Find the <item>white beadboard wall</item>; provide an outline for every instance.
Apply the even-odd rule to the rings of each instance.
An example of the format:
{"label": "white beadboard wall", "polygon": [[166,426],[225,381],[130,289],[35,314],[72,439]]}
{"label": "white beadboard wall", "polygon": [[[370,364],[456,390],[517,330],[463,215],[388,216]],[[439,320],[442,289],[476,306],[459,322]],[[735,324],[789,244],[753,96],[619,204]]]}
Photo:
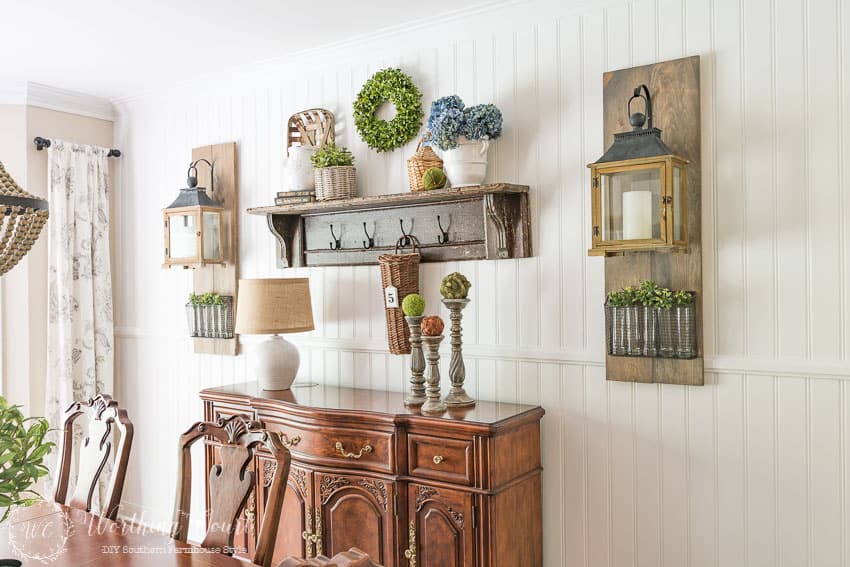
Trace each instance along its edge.
{"label": "white beadboard wall", "polygon": [[[545,556],[546,566],[847,566],[850,551],[850,451],[848,227],[850,96],[848,92],[850,8],[843,0],[644,0],[601,2],[503,2],[274,61],[215,73],[193,83],[159,87],[117,103],[116,146],[122,149],[116,186],[116,239],[117,397],[127,405],[138,429],[125,499],[150,522],[170,518],[176,462],[171,451],[179,432],[200,415],[199,388],[246,380],[246,357],[195,356],[185,335],[182,306],[192,283],[189,271],[162,269],[161,211],[181,185],[192,147],[231,140],[239,143],[241,207],[269,204],[282,179],[285,119],[296,110],[316,106],[331,108],[339,120],[339,140],[355,151],[362,194],[406,191],[405,163],[414,144],[386,155],[368,151],[351,126],[351,102],[364,81],[377,69],[396,65],[413,75],[428,105],[435,96],[457,92],[469,103],[494,101],[504,111],[506,128],[493,153],[488,179],[532,185],[535,258],[520,260],[422,265],[422,282],[429,305],[436,306],[439,278],[456,269],[470,276],[474,301],[465,314],[465,342],[470,388],[478,398],[540,404],[548,411],[543,423]],[[602,260],[588,257],[587,164],[602,152],[602,71],[690,55],[702,54],[702,87],[706,386],[690,387],[606,383],[603,364]],[[378,267],[276,270],[273,240],[262,219],[242,213],[240,239],[242,276],[310,276],[317,330],[298,339],[303,355],[302,380],[392,390],[404,388],[406,359],[386,354]]]}

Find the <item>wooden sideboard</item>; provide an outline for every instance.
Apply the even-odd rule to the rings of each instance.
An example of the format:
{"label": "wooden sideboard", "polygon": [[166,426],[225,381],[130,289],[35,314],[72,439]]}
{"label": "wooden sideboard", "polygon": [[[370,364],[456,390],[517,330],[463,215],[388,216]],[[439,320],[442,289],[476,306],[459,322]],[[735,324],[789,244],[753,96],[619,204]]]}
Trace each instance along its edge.
{"label": "wooden sideboard", "polygon": [[[440,417],[423,416],[417,410],[405,407],[401,393],[322,386],[297,387],[286,391],[261,391],[255,382],[202,390],[205,419],[213,421],[236,414],[248,416],[291,443],[292,463],[274,559],[275,564],[287,556],[311,557],[321,553],[330,556],[357,546],[385,567],[542,567],[542,543],[540,420],[545,412],[541,407],[480,401],[475,407],[453,410]],[[236,543],[252,551],[274,465],[261,451],[255,459],[257,486],[244,513]],[[214,464],[213,446],[206,447],[207,468]]]}

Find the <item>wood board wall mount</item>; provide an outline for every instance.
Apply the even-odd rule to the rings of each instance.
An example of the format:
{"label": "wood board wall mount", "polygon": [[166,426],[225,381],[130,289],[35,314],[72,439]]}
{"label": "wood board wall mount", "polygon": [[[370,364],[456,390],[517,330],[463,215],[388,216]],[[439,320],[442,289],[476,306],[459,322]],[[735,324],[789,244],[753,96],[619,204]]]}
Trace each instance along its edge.
{"label": "wood board wall mount", "polygon": [[606,355],[606,376],[607,380],[692,385],[704,385],[702,247],[701,237],[700,62],[699,55],[675,60],[603,73],[604,141],[606,149],[612,144],[615,133],[632,129],[623,108],[637,85],[646,84],[651,92],[655,125],[662,130],[664,141],[672,151],[687,160],[687,217],[688,235],[687,250],[681,253],[657,252],[625,252],[619,255],[605,256],[605,293],[646,280],[652,280],[665,287],[696,292],[697,334],[697,358],[689,359]]}
{"label": "wood board wall mount", "polygon": [[[207,187],[215,186],[214,194],[210,197],[224,205],[222,220],[224,264],[200,267],[193,270],[193,291],[197,294],[213,292],[234,297],[234,320],[237,308],[238,274],[238,194],[237,147],[235,142],[224,143],[193,148],[192,161],[204,158],[214,165],[215,184],[211,184],[209,168],[198,168],[198,186]],[[216,338],[193,338],[194,352],[200,354],[238,355],[238,335],[234,334],[233,338],[228,339]]]}

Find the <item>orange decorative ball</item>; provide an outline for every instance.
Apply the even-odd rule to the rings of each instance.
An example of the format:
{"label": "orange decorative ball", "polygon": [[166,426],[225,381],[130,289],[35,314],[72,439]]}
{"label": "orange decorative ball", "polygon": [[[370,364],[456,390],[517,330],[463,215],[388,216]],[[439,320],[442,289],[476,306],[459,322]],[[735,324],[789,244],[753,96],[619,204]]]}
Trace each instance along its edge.
{"label": "orange decorative ball", "polygon": [[437,336],[441,335],[444,329],[444,321],[438,316],[428,316],[423,318],[421,325],[421,331],[424,336]]}

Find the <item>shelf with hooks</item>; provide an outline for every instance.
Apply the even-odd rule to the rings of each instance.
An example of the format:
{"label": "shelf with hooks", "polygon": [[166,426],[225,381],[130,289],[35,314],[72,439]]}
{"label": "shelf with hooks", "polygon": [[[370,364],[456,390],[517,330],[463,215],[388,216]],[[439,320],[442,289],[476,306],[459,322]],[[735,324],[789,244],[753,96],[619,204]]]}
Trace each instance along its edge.
{"label": "shelf with hooks", "polygon": [[249,214],[266,216],[269,228],[279,244],[278,267],[333,266],[377,264],[378,256],[395,250],[397,246],[410,246],[413,239],[417,241],[423,262],[435,262],[482,259],[524,258],[532,256],[530,219],[528,201],[528,186],[498,183],[487,185],[355,198],[248,209]]}

